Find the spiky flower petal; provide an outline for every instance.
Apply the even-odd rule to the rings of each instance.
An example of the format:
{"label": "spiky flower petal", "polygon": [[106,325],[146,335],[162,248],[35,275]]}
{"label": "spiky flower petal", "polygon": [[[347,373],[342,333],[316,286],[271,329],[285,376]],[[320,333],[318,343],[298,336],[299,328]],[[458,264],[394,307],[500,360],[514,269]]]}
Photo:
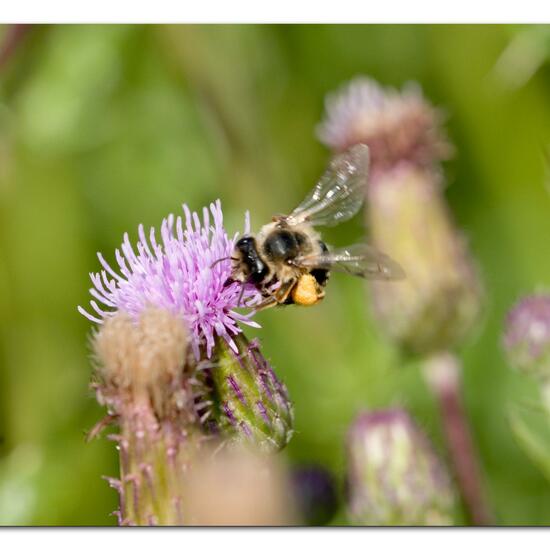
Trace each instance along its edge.
{"label": "spiky flower petal", "polygon": [[[90,292],[94,299],[89,302],[95,314],[89,313],[80,306],[79,311],[93,322],[101,323],[116,311],[126,312],[136,319],[147,308],[151,306],[166,310],[181,319],[189,331],[191,337],[190,344],[198,360],[204,347],[207,357],[211,355],[216,335],[223,338],[233,350],[237,349],[232,337],[240,332],[238,322],[257,327],[248,315],[239,314],[234,308],[259,298],[258,293],[252,285],[246,285],[243,294],[241,284],[227,284],[231,271],[231,261],[217,261],[231,256],[237,236],[229,238],[223,226],[223,216],[219,200],[202,210],[202,220],[196,212],[192,212],[183,204],[185,219],[171,215],[164,219],[161,225],[159,242],[154,227],[146,233],[141,224],[138,229],[139,239],[135,251],[126,232],[120,249],[114,251],[119,273],[98,253],[103,270],[90,275],[93,285]],[[245,232],[249,231],[248,218],[245,223]]]}

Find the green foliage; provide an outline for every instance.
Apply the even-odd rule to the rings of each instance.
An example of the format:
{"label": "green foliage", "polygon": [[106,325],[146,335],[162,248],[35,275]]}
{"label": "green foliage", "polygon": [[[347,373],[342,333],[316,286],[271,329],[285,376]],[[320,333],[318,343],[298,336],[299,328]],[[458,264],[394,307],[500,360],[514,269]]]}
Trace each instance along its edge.
{"label": "green foliage", "polygon": [[[367,74],[391,86],[418,79],[428,97],[447,111],[449,135],[456,147],[456,157],[445,166],[450,207],[480,264],[488,293],[484,323],[463,353],[466,403],[480,453],[490,499],[500,524],[547,524],[550,517],[550,485],[517,444],[505,411],[524,382],[507,368],[499,350],[503,316],[518,296],[550,281],[550,222],[546,154],[550,140],[550,72],[543,54],[531,75],[512,86],[514,66],[500,56],[526,28],[499,26],[89,26],[34,27],[24,38],[0,72],[0,490],[0,524],[115,524],[116,495],[100,476],[117,474],[113,444],[103,438],[86,444],[83,435],[103,414],[89,392],[88,323],[77,314],[75,305],[88,303],[88,272],[99,268],[94,252],[101,249],[109,262],[125,231],[135,237],[138,223],[155,224],[186,201],[195,209],[218,197],[222,198],[228,231],[240,231],[243,211],[250,208],[254,228],[278,212],[286,212],[300,200],[324,168],[328,154],[314,138],[314,128],[321,116],[324,94],[357,74]],[[257,315],[264,329],[246,331],[249,337],[261,336],[262,350],[288,388],[295,407],[295,435],[286,452],[291,462],[318,461],[343,478],[343,443],[348,424],[360,408],[405,404],[441,448],[437,408],[415,365],[404,365],[375,330],[362,282],[334,274],[323,303],[315,308],[270,310]],[[327,241],[342,245],[359,239],[363,231],[360,217],[325,233]],[[531,426],[522,421],[520,434]]]}
{"label": "green foliage", "polygon": [[509,415],[513,432],[519,444],[526,453],[539,468],[550,482],[550,415],[546,404],[539,399],[528,405],[524,403],[520,404],[516,403],[510,407]]}

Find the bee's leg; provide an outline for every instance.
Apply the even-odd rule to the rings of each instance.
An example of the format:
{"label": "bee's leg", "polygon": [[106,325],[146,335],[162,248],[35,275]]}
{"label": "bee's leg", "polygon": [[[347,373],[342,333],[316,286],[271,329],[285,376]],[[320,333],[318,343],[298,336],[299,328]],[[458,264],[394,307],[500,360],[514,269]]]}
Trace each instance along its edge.
{"label": "bee's leg", "polygon": [[274,293],[270,295],[261,302],[253,307],[257,311],[269,308],[277,305],[284,304],[290,295],[293,288],[296,284],[296,279],[291,279],[280,286]]}
{"label": "bee's leg", "polygon": [[243,283],[241,283],[241,288],[238,299],[237,303],[237,307],[241,307],[241,303],[244,293],[245,288],[245,284]]}
{"label": "bee's leg", "polygon": [[292,278],[281,285],[275,292],[274,296],[278,303],[282,304],[285,303],[289,296],[297,281],[297,279]]}
{"label": "bee's leg", "polygon": [[278,302],[273,295],[272,295],[263,300],[252,308],[256,311],[260,311],[278,305]]}

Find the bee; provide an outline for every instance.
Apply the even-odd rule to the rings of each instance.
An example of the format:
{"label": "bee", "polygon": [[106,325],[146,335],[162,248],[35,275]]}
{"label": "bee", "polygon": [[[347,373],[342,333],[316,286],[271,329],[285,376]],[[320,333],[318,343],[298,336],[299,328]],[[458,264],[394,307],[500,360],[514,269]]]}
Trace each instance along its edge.
{"label": "bee", "polygon": [[369,151],[367,145],[354,146],[334,158],[326,171],[304,200],[288,215],[277,215],[255,235],[245,235],[237,241],[231,259],[234,263],[230,280],[254,285],[262,294],[263,300],[253,308],[259,310],[278,305],[293,304],[308,306],[314,305],[324,298],[326,285],[331,271],[338,271],[365,278],[393,280],[404,278],[404,272],[397,262],[367,244],[357,244],[343,248],[331,249],[324,243],[315,227],[336,225],[353,217],[359,210],[363,202],[369,167]]}

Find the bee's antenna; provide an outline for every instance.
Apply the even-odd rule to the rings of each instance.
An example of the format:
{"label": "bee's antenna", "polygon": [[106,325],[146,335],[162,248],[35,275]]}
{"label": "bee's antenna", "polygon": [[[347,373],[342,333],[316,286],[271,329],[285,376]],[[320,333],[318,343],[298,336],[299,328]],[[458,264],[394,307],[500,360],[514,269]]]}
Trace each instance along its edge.
{"label": "bee's antenna", "polygon": [[213,262],[210,267],[212,269],[214,266],[223,261],[230,260],[236,261],[238,259],[231,256],[227,257],[220,258]]}

